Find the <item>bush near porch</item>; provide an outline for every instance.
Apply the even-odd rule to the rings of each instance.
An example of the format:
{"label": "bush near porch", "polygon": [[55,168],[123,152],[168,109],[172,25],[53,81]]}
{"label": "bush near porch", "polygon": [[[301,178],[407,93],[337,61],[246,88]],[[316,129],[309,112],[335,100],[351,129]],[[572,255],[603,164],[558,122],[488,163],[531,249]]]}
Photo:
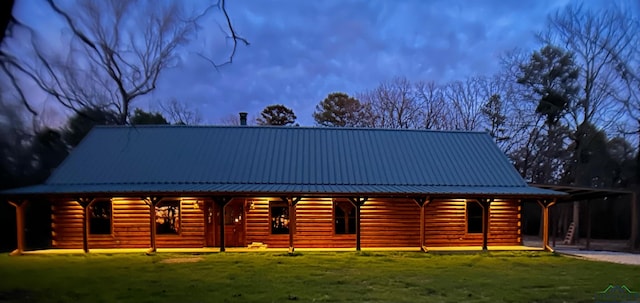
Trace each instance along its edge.
{"label": "bush near porch", "polygon": [[199,255],[164,253],[148,256],[140,254],[30,255],[18,257],[0,256],[0,302],[286,302],[290,301],[309,302],[577,302],[592,302],[595,294],[610,285],[625,285],[632,290],[640,291],[640,267],[575,259],[544,252],[501,252],[458,254],[428,254],[416,252],[310,252],[291,255],[271,252],[258,253],[220,253]]}

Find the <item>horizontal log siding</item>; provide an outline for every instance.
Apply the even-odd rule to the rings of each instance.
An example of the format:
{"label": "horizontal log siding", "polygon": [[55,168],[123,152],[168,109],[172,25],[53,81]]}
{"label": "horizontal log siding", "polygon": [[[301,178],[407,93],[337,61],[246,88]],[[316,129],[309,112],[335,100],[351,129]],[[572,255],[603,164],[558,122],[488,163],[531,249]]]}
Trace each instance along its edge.
{"label": "horizontal log siding", "polygon": [[[361,247],[408,247],[419,246],[420,224],[420,209],[412,199],[370,199],[361,207]],[[295,247],[342,248],[355,247],[355,235],[334,235],[333,206],[332,198],[301,199],[296,208],[297,228],[295,238]],[[113,235],[89,235],[89,248],[149,248],[149,208],[143,201],[135,200],[113,199]],[[425,242],[427,246],[477,246],[482,244],[482,234],[466,234],[465,202],[459,200],[447,201],[435,200],[426,206],[425,219]],[[82,248],[82,209],[75,201],[61,201],[52,203],[52,228],[53,248]],[[520,222],[521,210],[518,202],[512,201],[498,201],[491,204],[490,212],[489,245],[518,245],[522,243]],[[270,231],[269,201],[279,201],[279,198],[249,198],[246,216],[246,243],[261,242],[273,248],[281,248],[288,247],[288,235],[272,235]],[[183,199],[181,207],[181,235],[156,235],[157,247],[204,247],[204,218],[202,209],[195,206],[196,200]]]}
{"label": "horizontal log siding", "polygon": [[361,247],[420,247],[420,209],[418,205],[414,200],[408,199],[369,199],[361,208]]}
{"label": "horizontal log siding", "polygon": [[205,247],[204,228],[204,211],[199,207],[203,204],[197,205],[197,200],[187,199],[182,199],[181,204],[181,219],[180,234],[178,235],[157,235],[156,238],[157,247],[161,248],[180,247]]}
{"label": "horizontal log siding", "polygon": [[331,248],[346,248],[355,247],[355,234],[342,234],[334,235],[333,204],[332,199],[304,199],[297,204],[296,215],[297,213],[297,228],[294,242],[296,247],[307,247],[320,248],[324,247]]}
{"label": "horizontal log siding", "polygon": [[[303,199],[296,204],[296,233],[294,237],[294,246],[300,248],[344,248],[355,247],[355,234],[347,235],[335,235],[333,223],[333,203],[331,199],[327,198],[316,198],[312,199]],[[247,241],[249,244],[253,242],[260,242],[266,244],[271,248],[283,248],[289,246],[289,238],[288,234],[278,235],[272,235],[270,229],[269,206],[269,201],[280,201],[279,198],[258,198],[248,200],[251,205],[247,213]]]}
{"label": "horizontal log siding", "polygon": [[[419,246],[419,206],[411,199],[398,200],[373,199],[366,202],[361,210],[361,246],[366,247],[394,247]],[[334,235],[333,216],[333,203],[331,199],[303,199],[296,205],[296,233],[294,239],[294,247],[305,248],[309,247],[342,248],[355,247],[356,234],[342,235]],[[274,235],[270,234],[269,215],[269,201],[279,201],[275,199],[250,199],[253,203],[253,207],[247,212],[247,243],[258,242],[266,243],[269,247],[289,247],[288,235]]]}
{"label": "horizontal log siding", "polygon": [[265,244],[269,247],[288,247],[288,235],[281,234],[272,236],[270,228],[269,207],[269,201],[280,201],[280,198],[254,198],[252,199],[247,199],[250,206],[246,213],[246,241],[250,244],[254,242],[260,242]]}
{"label": "horizontal log siding", "polygon": [[[466,234],[466,223],[465,202],[460,200],[458,201],[447,201],[435,200],[426,206],[425,221],[425,242],[427,247],[448,246],[478,246],[482,245],[482,234]],[[520,245],[522,242],[520,224],[520,204],[515,201],[496,201],[491,203],[490,210],[490,218],[488,236],[488,245]]]}
{"label": "horizontal log siding", "polygon": [[[90,248],[145,248],[150,246],[150,235],[149,206],[140,200],[112,199],[112,235],[89,235],[88,242]],[[73,201],[59,201],[52,203],[52,245],[56,248],[82,248],[82,209],[79,204]],[[196,200],[184,199],[181,204],[181,226],[179,235],[156,235],[156,247],[204,247],[204,219],[203,212],[200,208],[195,206]]]}
{"label": "horizontal log siding", "polygon": [[491,203],[490,209],[490,232],[488,241],[490,245],[522,245],[521,224],[521,204],[516,201],[498,201]]}
{"label": "horizontal log siding", "polygon": [[81,206],[77,202],[69,201],[63,202],[52,202],[52,247],[57,248],[82,248],[82,223],[83,211]]}

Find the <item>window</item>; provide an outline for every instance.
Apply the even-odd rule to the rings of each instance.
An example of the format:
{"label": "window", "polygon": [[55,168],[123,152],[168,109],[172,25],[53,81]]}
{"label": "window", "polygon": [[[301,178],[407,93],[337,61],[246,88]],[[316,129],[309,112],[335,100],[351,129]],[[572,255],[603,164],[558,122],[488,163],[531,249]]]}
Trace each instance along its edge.
{"label": "window", "polygon": [[180,201],[174,201],[163,201],[158,204],[155,209],[156,211],[156,234],[179,234],[180,228]]}
{"label": "window", "polygon": [[335,234],[356,234],[356,220],[355,216],[356,210],[352,203],[344,201],[334,202],[334,230]]}
{"label": "window", "polygon": [[270,204],[271,234],[289,234],[289,209],[287,204],[283,202],[273,202],[273,200]]}
{"label": "window", "polygon": [[112,204],[110,200],[99,200],[92,203],[89,207],[89,233],[95,235],[110,235],[112,232]]}
{"label": "window", "polygon": [[467,202],[466,205],[467,227],[467,233],[483,233],[483,210],[481,205],[477,202]]}
{"label": "window", "polygon": [[225,210],[225,216],[224,221],[225,225],[230,225],[238,223],[242,221],[243,210],[243,206],[238,206],[238,204],[233,204],[232,207],[226,207]]}

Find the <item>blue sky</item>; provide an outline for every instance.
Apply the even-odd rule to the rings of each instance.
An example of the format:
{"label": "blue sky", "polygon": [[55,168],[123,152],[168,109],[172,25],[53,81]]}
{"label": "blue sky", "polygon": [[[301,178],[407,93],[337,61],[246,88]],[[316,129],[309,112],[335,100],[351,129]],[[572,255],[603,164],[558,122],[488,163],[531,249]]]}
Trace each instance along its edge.
{"label": "blue sky", "polygon": [[[154,93],[136,102],[138,106],[154,109],[156,101],[175,98],[200,111],[205,124],[217,124],[225,117],[244,110],[255,116],[267,105],[281,103],[293,109],[301,125],[313,125],[312,113],[317,103],[332,92],[339,91],[354,94],[374,87],[397,76],[402,76],[414,81],[424,80],[442,83],[476,75],[489,75],[499,70],[499,55],[515,48],[530,50],[540,47],[533,35],[543,28],[547,15],[575,1],[567,0],[494,0],[396,1],[388,0],[354,1],[332,0],[320,1],[276,0],[272,1],[252,0],[227,0],[227,8],[237,32],[251,42],[250,47],[239,46],[233,64],[216,69],[198,55],[206,49],[214,60],[222,61],[230,45],[216,25],[201,29],[188,48],[181,50],[179,65],[165,71]],[[46,13],[37,7],[38,0],[18,0],[17,14],[26,20],[35,20],[47,25]],[[597,9],[611,1],[587,1],[584,6]],[[46,25],[52,32],[56,36],[55,26]]]}

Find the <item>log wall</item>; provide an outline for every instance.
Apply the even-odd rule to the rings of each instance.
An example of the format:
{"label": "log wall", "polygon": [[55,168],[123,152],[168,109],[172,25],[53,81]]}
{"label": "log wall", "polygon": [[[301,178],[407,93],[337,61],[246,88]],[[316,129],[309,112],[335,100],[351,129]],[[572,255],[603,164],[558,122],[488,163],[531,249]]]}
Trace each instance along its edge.
{"label": "log wall", "polygon": [[[361,247],[420,247],[420,208],[413,199],[370,199],[361,207]],[[296,208],[296,229],[294,245],[300,248],[351,248],[356,246],[356,234],[334,234],[334,200],[330,198],[301,199]],[[150,246],[149,208],[143,201],[135,199],[112,199],[112,214],[113,226],[111,235],[89,235],[89,248],[145,248]],[[429,247],[444,246],[478,246],[482,244],[482,234],[466,234],[466,213],[464,200],[434,200],[426,206],[425,219],[425,245]],[[193,199],[181,199],[181,231],[179,235],[156,235],[156,247],[203,247],[205,243],[205,219],[201,201]],[[246,207],[245,246],[254,242],[262,242],[273,248],[289,247],[289,234],[271,235],[269,212],[269,201],[280,201],[280,198],[243,198]],[[82,208],[75,201],[59,201],[52,204],[52,230],[53,248],[82,248]],[[514,201],[496,201],[491,204],[488,245],[518,245],[522,244],[520,223],[521,213],[520,203]],[[215,225],[220,220],[215,216]]]}
{"label": "log wall", "polygon": [[361,208],[361,247],[420,247],[420,209],[418,205],[414,200],[408,199],[369,199]]}
{"label": "log wall", "polygon": [[[361,207],[361,247],[420,247],[420,208],[413,199],[370,199]],[[306,247],[349,248],[357,246],[355,234],[341,235],[334,234],[332,199],[302,199],[296,206],[297,227],[294,242],[295,247]],[[480,245],[482,240],[482,235],[465,235],[466,224],[464,204],[452,202],[453,207],[445,202],[434,203],[428,206],[425,226],[427,243],[433,246]],[[289,247],[288,235],[274,235],[270,234],[269,215],[269,201],[279,201],[278,197],[271,199],[250,199],[249,202],[252,206],[247,213],[247,242],[263,242],[270,247]],[[512,223],[506,221],[504,215],[514,215],[501,211],[494,210],[491,224],[497,224],[508,232],[519,230],[516,223],[515,228],[503,225]],[[515,241],[511,241],[512,235],[500,235],[496,234],[489,238],[490,245],[514,245]],[[506,207],[497,202],[493,202],[496,209]],[[446,217],[436,219],[435,212]]]}
{"label": "log wall", "polygon": [[[481,233],[473,234],[467,234],[466,217],[466,209],[464,200],[435,200],[426,206],[425,221],[425,242],[427,247],[438,246],[477,246],[482,245],[483,236]],[[488,245],[521,245],[522,241],[521,234],[521,209],[520,204],[516,201],[494,201],[490,207],[490,215],[488,237]]]}
{"label": "log wall", "polygon": [[[333,201],[329,198],[316,198],[312,199],[303,199],[296,205],[296,233],[294,237],[294,247],[320,248],[338,248],[355,247],[355,234],[341,235],[334,234],[333,211]],[[246,200],[250,206],[247,212],[247,225],[246,227],[247,243],[258,242],[264,243],[273,248],[283,248],[289,246],[289,238],[288,234],[271,234],[269,212],[269,201],[276,201],[274,202],[282,201],[278,198],[259,198]]]}
{"label": "log wall", "polygon": [[[112,235],[89,235],[88,242],[90,248],[145,248],[150,246],[150,229],[149,206],[139,199],[112,199]],[[76,201],[57,201],[52,203],[52,247],[57,248],[82,248],[82,227],[83,209]],[[199,203],[194,199],[183,199],[181,203],[180,218],[180,235],[165,235],[161,234],[156,236],[156,244],[158,248],[179,247],[202,247],[204,243],[204,216]]]}

